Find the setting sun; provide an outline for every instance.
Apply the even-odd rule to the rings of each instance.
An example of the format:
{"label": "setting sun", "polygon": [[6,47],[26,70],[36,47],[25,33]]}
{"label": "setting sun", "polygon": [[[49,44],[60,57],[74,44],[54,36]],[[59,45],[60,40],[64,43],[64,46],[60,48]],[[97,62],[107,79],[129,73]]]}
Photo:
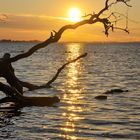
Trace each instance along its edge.
{"label": "setting sun", "polygon": [[69,19],[68,20],[72,22],[77,22],[81,20],[81,13],[80,9],[76,7],[72,7],[68,12]]}

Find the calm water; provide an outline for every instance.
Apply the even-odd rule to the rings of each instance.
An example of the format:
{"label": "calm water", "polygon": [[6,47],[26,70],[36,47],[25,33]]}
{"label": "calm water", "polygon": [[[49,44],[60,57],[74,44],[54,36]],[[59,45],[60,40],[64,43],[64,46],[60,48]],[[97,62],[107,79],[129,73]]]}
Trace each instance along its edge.
{"label": "calm water", "polygon": [[[68,60],[73,58],[85,52],[89,53],[87,57],[70,65],[62,72],[57,80],[53,84],[53,88],[49,89],[43,89],[32,92],[26,92],[25,95],[30,96],[51,96],[58,95],[62,101],[54,107],[26,107],[20,110],[12,117],[8,114],[4,114],[0,113],[1,118],[0,121],[0,139],[19,140],[122,140],[135,139],[140,140],[140,44],[136,43],[126,44],[90,44],[68,43],[66,44],[56,44],[49,46],[46,48],[38,51],[33,55],[27,59],[20,60],[12,65],[15,67],[16,75],[22,80],[29,81],[35,84],[42,84],[49,80],[55,73],[58,68]],[[2,56],[4,52],[10,52],[14,56],[27,50],[35,43],[0,43],[0,56]],[[94,97],[101,94],[106,91],[115,88],[128,89],[130,92],[112,95],[108,95],[108,100],[101,101],[94,99]],[[4,97],[4,93],[0,92],[0,98]],[[6,82],[1,77],[0,81]]]}

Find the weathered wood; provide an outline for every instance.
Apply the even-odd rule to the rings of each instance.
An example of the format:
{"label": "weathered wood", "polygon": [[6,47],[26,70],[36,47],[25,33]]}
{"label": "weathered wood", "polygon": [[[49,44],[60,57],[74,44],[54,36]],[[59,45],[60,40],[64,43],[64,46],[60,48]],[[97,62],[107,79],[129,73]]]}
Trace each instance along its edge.
{"label": "weathered wood", "polygon": [[15,103],[15,107],[18,108],[29,106],[52,106],[56,103],[60,102],[60,100],[57,96],[51,97],[30,97],[24,96],[20,99],[8,97],[6,97],[0,100],[0,103],[6,103],[11,102]]}
{"label": "weathered wood", "polygon": [[68,65],[77,61],[78,60],[87,56],[87,53],[85,53],[81,55],[74,59],[70,60],[64,64],[58,69],[56,73],[51,80],[50,79],[47,83],[40,86],[35,86],[32,88],[30,88],[30,92],[31,91],[38,89],[46,88],[50,88],[52,83],[56,80],[63,69]]}
{"label": "weathered wood", "polygon": [[30,97],[24,96],[17,91],[16,89],[12,88],[9,86],[2,83],[0,83],[0,90],[4,92],[7,96],[8,94],[8,97],[6,97],[0,100],[0,103],[12,102],[16,104],[16,106],[20,107],[29,106],[51,106],[55,103],[61,102],[60,101],[60,100],[57,96],[53,97]]}
{"label": "weathered wood", "polygon": [[[0,103],[9,102],[14,102],[16,105],[21,107],[26,106],[50,106],[54,104],[55,103],[60,102],[60,99],[57,97],[30,97],[24,96],[17,91],[16,89],[4,84],[0,82],[0,90],[4,92],[8,97],[4,98],[0,100]],[[38,86],[31,84],[32,89],[31,87],[30,90],[40,89],[42,88],[46,88],[50,87],[52,83],[56,80],[62,70],[68,65],[75,62],[80,59],[87,56],[87,53],[85,53],[72,60],[70,60],[59,68],[53,78],[45,84],[41,86]],[[26,85],[26,82],[25,83]]]}
{"label": "weathered wood", "polygon": [[99,95],[95,97],[95,99],[100,100],[106,100],[107,98],[107,96],[103,95]]}
{"label": "weathered wood", "polygon": [[109,90],[103,93],[104,94],[112,94],[119,93],[128,92],[128,90],[118,89],[112,89],[110,90]]}
{"label": "weathered wood", "polygon": [[[107,17],[104,13],[108,10],[111,6],[120,2],[124,3],[127,6],[131,6],[128,4],[129,0],[115,0],[114,2],[110,2],[110,0],[105,0],[105,5],[103,9],[101,9],[96,15],[95,13],[86,15],[84,16],[86,17],[91,16],[87,19],[84,19],[81,21],[74,24],[66,25],[62,27],[57,31],[51,32],[51,36],[46,40],[45,41],[34,46],[26,52],[13,57],[6,60],[8,64],[9,63],[10,64],[19,60],[30,56],[35,52],[40,49],[45,47],[52,43],[58,42],[64,32],[65,31],[69,29],[75,29],[81,26],[88,24],[92,24],[99,23],[103,24],[104,30],[105,35],[108,36],[110,29],[113,31],[115,29],[123,30],[124,31],[128,33],[129,33],[127,26],[124,28],[116,27],[116,23],[115,25],[113,21],[112,23],[110,16],[111,18],[112,15],[115,16],[115,13],[112,14],[108,16]],[[0,76],[3,76],[12,87],[10,87],[1,83],[0,84],[0,90],[4,92],[4,93],[9,96],[7,97],[6,98],[1,100],[1,102],[10,101],[15,102],[17,105],[22,106],[41,105],[39,106],[54,104],[52,103],[57,102],[61,101],[57,98],[59,97],[26,97],[22,95],[18,92],[22,91],[22,89],[20,89],[20,83],[18,87],[18,80],[15,79],[17,78],[13,76],[8,73],[9,71],[4,75],[3,75],[5,72],[4,66],[5,68],[5,63],[0,62]],[[79,58],[76,59],[71,61],[65,64],[60,68],[58,70],[54,77],[46,84],[38,87],[37,85],[35,88],[36,89],[42,88],[46,87],[49,87],[51,83],[55,81],[61,71],[69,64],[78,60]],[[86,56],[86,54],[82,56],[82,57]],[[35,85],[29,85],[30,87]],[[104,15],[104,19],[103,17],[103,13]],[[11,88],[14,87],[16,88]]]}
{"label": "weathered wood", "polygon": [[[115,25],[114,22],[112,22],[110,18],[112,16],[105,16],[104,14],[104,18],[102,18],[103,14],[113,5],[119,3],[117,2],[121,2],[123,3],[127,6],[131,6],[128,4],[129,0],[117,0],[114,2],[110,2],[110,0],[105,0],[105,5],[96,15],[95,13],[86,15],[83,17],[88,17],[89,15],[89,18],[85,19],[74,24],[72,24],[66,25],[60,28],[57,32],[55,31],[51,32],[51,34],[49,38],[43,42],[40,43],[34,46],[26,52],[24,53],[22,53],[9,59],[10,64],[11,63],[27,57],[28,57],[38,50],[44,48],[50,44],[57,42],[58,42],[62,35],[65,31],[71,29],[75,29],[79,27],[84,25],[91,24],[99,23],[103,24],[105,31],[105,35],[108,36],[110,28],[111,29],[117,29],[122,30],[128,33],[128,32],[127,28],[123,29],[125,28],[116,27],[116,23]],[[112,14],[115,16],[115,13]]]}

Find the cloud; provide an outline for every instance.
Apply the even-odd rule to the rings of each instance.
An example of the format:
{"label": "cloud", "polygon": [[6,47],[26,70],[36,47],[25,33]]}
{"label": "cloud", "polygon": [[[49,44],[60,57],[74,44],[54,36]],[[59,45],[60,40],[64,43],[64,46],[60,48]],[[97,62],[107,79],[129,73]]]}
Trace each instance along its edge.
{"label": "cloud", "polygon": [[[67,22],[66,19],[67,18],[61,17],[55,17],[40,15],[41,16],[37,15],[15,15],[7,14],[8,19],[7,19],[5,23],[1,22],[0,25],[1,28],[8,28],[26,30],[50,30],[57,29],[63,25]],[[3,17],[4,19],[4,16]]]}
{"label": "cloud", "polygon": [[[0,22],[0,32],[1,32],[0,36],[1,40],[2,38],[6,38],[18,40],[32,40],[36,39],[37,40],[43,40],[50,36],[50,32],[53,30],[54,30],[58,31],[61,27],[70,23],[65,17],[60,17],[41,15],[17,15],[7,14],[5,15],[9,18],[6,18],[6,22]],[[88,25],[82,26],[78,28],[75,30],[69,30],[64,33],[60,41],[108,41],[121,41],[127,40],[125,41],[137,40],[135,41],[139,40],[139,34],[140,36],[138,24],[136,27],[136,24],[131,27],[134,27],[129,30],[133,32],[129,35],[128,35],[125,33],[118,31],[114,33],[111,33],[109,37],[107,39],[103,32],[104,28],[103,28],[102,24],[96,24],[94,25]]]}

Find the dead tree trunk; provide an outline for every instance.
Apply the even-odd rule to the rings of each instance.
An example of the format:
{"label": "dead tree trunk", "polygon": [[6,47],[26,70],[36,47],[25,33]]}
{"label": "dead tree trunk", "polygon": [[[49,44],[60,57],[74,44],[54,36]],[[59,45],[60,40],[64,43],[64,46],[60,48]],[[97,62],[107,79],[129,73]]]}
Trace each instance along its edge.
{"label": "dead tree trunk", "polygon": [[[122,3],[129,7],[132,7],[127,3],[131,0],[105,0],[105,5],[103,9],[101,9],[98,13],[88,14],[87,14],[83,17],[88,18],[74,24],[66,25],[61,28],[56,32],[56,31],[51,32],[51,34],[49,38],[43,42],[38,44],[34,46],[26,52],[13,57],[8,59],[7,62],[10,64],[24,58],[26,58],[30,56],[35,52],[40,49],[45,47],[52,43],[58,42],[64,32],[69,29],[75,29],[79,27],[87,24],[91,24],[100,23],[102,24],[104,28],[104,32],[106,36],[108,36],[110,30],[114,31],[116,29],[122,30],[128,33],[129,33],[127,25],[126,28],[116,27],[116,24],[115,24],[120,18],[120,16],[127,17],[127,21],[128,19],[128,17],[124,15],[119,13],[113,12],[108,15],[104,14],[111,6],[121,2]],[[1,83],[0,84],[0,90],[9,95],[9,93],[11,97],[9,98],[12,98],[17,101],[20,100],[24,102],[22,103],[32,104],[31,100],[27,97],[21,96],[20,93],[18,97],[16,94],[16,98],[11,95],[11,94],[16,93],[14,89],[6,86]],[[82,55],[84,56],[80,56],[76,59],[69,62],[65,64],[60,68],[58,70],[55,76],[48,82],[44,85],[39,87],[34,88],[36,89],[45,87],[49,87],[51,83],[55,81],[61,71],[69,64],[76,61],[80,58],[86,56],[86,54]],[[3,67],[1,71],[1,65],[0,68],[0,76],[4,75],[1,73],[3,69]],[[35,99],[30,98],[34,101],[32,102],[36,102],[38,100],[34,98]]]}
{"label": "dead tree trunk", "polygon": [[[66,25],[61,28],[56,32],[56,31],[51,32],[51,34],[49,38],[43,42],[38,44],[34,46],[26,52],[13,57],[8,60],[9,63],[12,63],[24,58],[28,57],[38,50],[42,48],[44,48],[50,44],[57,42],[58,42],[64,32],[69,29],[75,29],[81,26],[88,24],[92,24],[99,23],[103,24],[104,30],[105,35],[108,36],[110,30],[114,31],[116,29],[122,30],[128,33],[129,33],[128,28],[129,27],[124,28],[116,27],[116,23],[120,18],[120,16],[127,17],[124,15],[119,13],[113,12],[108,15],[103,14],[112,6],[116,4],[121,2],[122,3],[129,7],[132,7],[128,4],[129,0],[114,0],[116,1],[109,0],[105,0],[105,7],[98,12],[97,14],[95,13],[91,14],[87,14],[84,16],[82,17],[88,18],[74,24]],[[45,87],[49,87],[52,82],[57,79],[54,76],[47,84],[40,86],[35,86],[32,84],[28,85],[29,89],[32,90]],[[58,73],[59,75],[59,72]],[[23,83],[24,85],[24,82]]]}
{"label": "dead tree trunk", "polygon": [[[0,90],[4,92],[8,97],[6,97],[0,100],[0,103],[10,102],[14,102],[16,105],[16,106],[20,107],[29,106],[50,106],[60,101],[58,97],[28,97],[24,96],[18,92],[15,88],[12,88],[0,82]],[[50,87],[50,86],[57,78],[62,70],[68,65],[75,62],[80,59],[87,56],[87,53],[85,53],[74,59],[69,61],[60,67],[57,71],[57,72],[51,80],[44,85],[40,86],[33,85],[32,84],[32,88],[33,86],[35,87],[31,89],[33,90],[37,89],[46,88]]]}

